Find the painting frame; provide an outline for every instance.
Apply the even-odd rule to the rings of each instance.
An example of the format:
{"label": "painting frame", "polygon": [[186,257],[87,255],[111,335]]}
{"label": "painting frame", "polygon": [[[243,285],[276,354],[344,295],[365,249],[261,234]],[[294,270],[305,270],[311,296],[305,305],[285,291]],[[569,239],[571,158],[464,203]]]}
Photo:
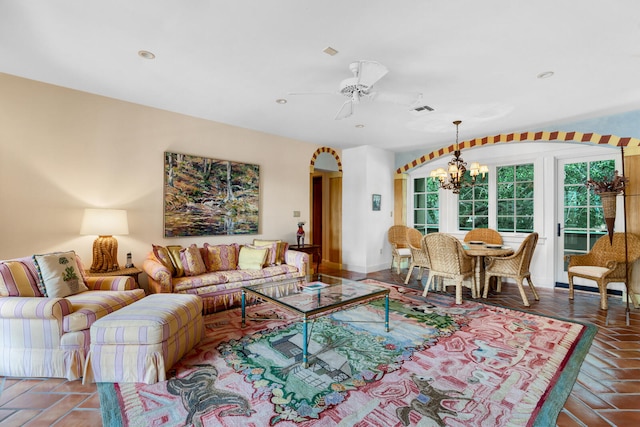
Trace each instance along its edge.
{"label": "painting frame", "polygon": [[372,194],[372,211],[380,211],[381,209],[381,195],[379,194]]}
{"label": "painting frame", "polygon": [[217,159],[202,156],[164,151],[163,210],[163,223],[164,237],[195,237],[223,235],[259,235],[260,215],[260,165]]}

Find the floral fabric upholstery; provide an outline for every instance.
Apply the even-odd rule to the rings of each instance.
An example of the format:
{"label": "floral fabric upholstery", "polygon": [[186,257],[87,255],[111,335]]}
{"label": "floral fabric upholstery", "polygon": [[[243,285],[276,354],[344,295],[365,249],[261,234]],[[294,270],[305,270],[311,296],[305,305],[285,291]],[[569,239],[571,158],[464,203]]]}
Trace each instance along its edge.
{"label": "floral fabric upholstery", "polygon": [[204,258],[207,270],[207,271],[212,272],[234,270],[237,268],[239,249],[239,245],[235,243],[227,245],[215,245],[215,246],[205,243],[204,246],[205,257]]}
{"label": "floral fabric upholstery", "polygon": [[[215,312],[238,306],[241,300],[241,290],[242,286],[271,282],[300,277],[304,277],[308,272],[309,254],[289,249],[284,252],[283,258],[285,262],[280,265],[269,266],[256,270],[244,270],[234,269],[222,271],[211,272],[189,277],[176,277],[158,260],[152,250],[148,255],[143,264],[142,268],[147,273],[149,281],[149,290],[153,293],[180,293],[198,295],[203,298],[204,314]],[[212,248],[208,244],[206,248]]]}

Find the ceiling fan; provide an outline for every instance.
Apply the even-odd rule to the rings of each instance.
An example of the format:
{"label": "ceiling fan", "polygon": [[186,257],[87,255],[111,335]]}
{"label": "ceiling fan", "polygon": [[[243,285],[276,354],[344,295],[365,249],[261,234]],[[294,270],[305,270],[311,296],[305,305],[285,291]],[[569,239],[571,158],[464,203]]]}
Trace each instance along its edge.
{"label": "ceiling fan", "polygon": [[[417,105],[421,99],[422,93],[372,92],[374,84],[376,83],[390,71],[385,66],[375,61],[362,60],[349,64],[349,69],[353,73],[353,77],[343,80],[340,84],[338,92],[320,93],[316,92],[298,93],[290,93],[290,95],[329,94],[334,94],[343,95],[349,99],[342,106],[335,117],[336,120],[347,118],[353,114],[355,105],[359,103],[361,99],[380,100],[378,101],[391,102],[411,106]],[[424,106],[415,107],[433,111],[432,107]]]}

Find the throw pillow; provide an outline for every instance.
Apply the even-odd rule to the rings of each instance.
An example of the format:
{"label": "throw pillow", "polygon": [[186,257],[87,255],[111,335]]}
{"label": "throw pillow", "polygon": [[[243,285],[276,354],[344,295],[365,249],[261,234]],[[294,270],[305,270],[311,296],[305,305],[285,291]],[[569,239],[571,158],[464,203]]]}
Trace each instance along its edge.
{"label": "throw pillow", "polygon": [[11,260],[0,262],[0,297],[8,296],[29,297],[42,297],[43,295],[38,286],[38,278],[34,276],[35,270],[30,269],[28,265],[31,264],[30,260],[23,258],[20,260]]}
{"label": "throw pillow", "polygon": [[185,276],[194,276],[202,274],[206,272],[206,267],[199,248],[194,243],[188,247],[180,250],[180,258],[184,272]]}
{"label": "throw pillow", "polygon": [[206,266],[208,272],[235,270],[237,268],[239,245],[235,243],[227,245],[210,245],[206,242],[204,245],[206,256],[204,259]]}
{"label": "throw pillow", "polygon": [[181,277],[185,275],[184,270],[180,257],[180,251],[183,247],[179,245],[170,245],[166,247],[169,253],[172,264],[175,270],[175,277]]}
{"label": "throw pillow", "polygon": [[269,252],[268,248],[258,248],[247,246],[242,246],[239,251],[238,268],[242,270],[258,270],[262,269],[266,261]]}
{"label": "throw pillow", "polygon": [[276,249],[273,255],[271,255],[275,260],[269,264],[276,265],[280,265],[285,263],[285,253],[288,248],[288,243],[280,240],[266,240],[254,239],[253,246],[257,246],[259,247],[276,245]]}
{"label": "throw pillow", "polygon": [[176,272],[176,269],[172,262],[170,254],[167,248],[165,247],[152,244],[153,249],[153,253],[160,263],[164,265],[170,272],[171,276],[175,276]]}
{"label": "throw pillow", "polygon": [[34,255],[33,258],[41,281],[44,285],[45,292],[45,296],[53,298],[61,298],[89,290],[88,289],[82,279],[82,274],[77,265],[75,252],[69,251],[67,252],[59,252],[41,255]]}

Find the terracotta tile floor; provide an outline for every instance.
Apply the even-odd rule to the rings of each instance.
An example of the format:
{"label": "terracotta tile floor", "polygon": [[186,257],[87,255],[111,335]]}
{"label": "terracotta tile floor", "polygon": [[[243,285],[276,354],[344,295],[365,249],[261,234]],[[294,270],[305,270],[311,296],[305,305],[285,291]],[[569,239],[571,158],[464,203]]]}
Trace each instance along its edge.
{"label": "terracotta tile floor", "polygon": [[[575,302],[569,303],[567,289],[540,289],[539,291],[541,301],[533,303],[529,310],[536,313],[573,319],[578,321],[594,323],[599,329],[570,396],[558,418],[557,425],[561,427],[578,426],[588,427],[613,426],[623,427],[640,425],[640,311],[630,307],[630,326],[626,326],[626,307],[618,297],[610,297],[608,313],[599,309],[599,298],[596,294],[577,292]],[[66,381],[61,379],[5,378],[0,376],[0,426],[102,426],[99,405],[99,401],[95,385],[83,386],[80,381]],[[406,268],[398,275],[388,270],[372,273],[367,275],[328,269],[321,265],[320,272],[358,279],[366,277],[402,285],[406,272]],[[524,308],[516,286],[508,283],[501,294],[489,293],[489,302],[520,309]],[[413,274],[409,286],[423,288]],[[471,298],[467,291],[463,297]]]}

